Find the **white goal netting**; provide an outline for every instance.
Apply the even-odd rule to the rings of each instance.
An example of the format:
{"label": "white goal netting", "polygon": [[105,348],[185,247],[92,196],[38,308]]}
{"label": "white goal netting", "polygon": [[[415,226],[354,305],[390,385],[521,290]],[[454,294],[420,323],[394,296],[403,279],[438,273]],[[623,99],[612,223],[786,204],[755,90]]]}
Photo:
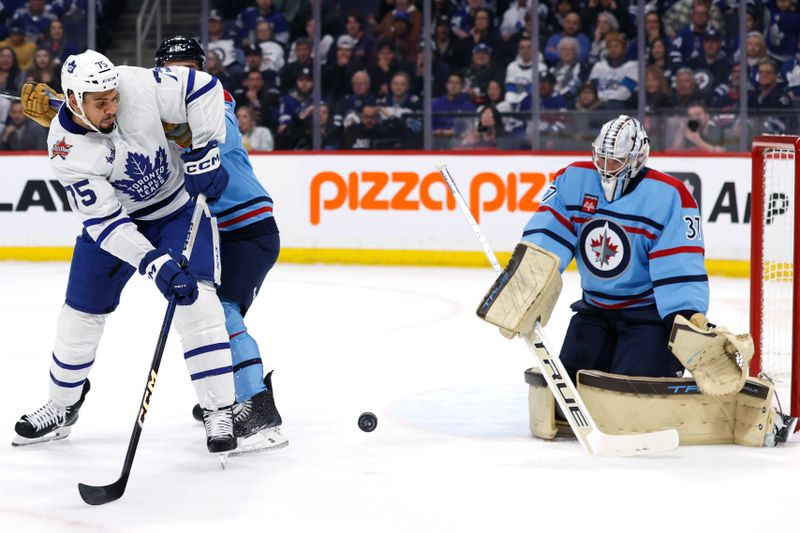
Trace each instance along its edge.
{"label": "white goal netting", "polygon": [[762,297],[760,304],[761,344],[761,370],[777,381],[790,379],[792,362],[792,330],[794,274],[793,253],[796,239],[794,214],[795,188],[795,154],[793,150],[783,149],[765,149],[763,163],[763,216],[760,222],[763,229],[762,251],[763,265],[761,276]]}

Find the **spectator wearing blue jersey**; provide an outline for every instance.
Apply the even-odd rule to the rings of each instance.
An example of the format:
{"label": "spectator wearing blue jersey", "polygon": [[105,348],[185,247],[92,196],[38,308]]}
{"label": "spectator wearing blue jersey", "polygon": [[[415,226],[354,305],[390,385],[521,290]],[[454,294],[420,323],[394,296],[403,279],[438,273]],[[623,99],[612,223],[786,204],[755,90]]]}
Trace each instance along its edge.
{"label": "spectator wearing blue jersey", "polygon": [[446,94],[432,101],[432,111],[434,116],[432,133],[434,137],[451,139],[455,137],[459,137],[466,128],[467,119],[454,116],[453,113],[468,114],[470,122],[476,109],[467,95],[463,91],[464,87],[463,76],[458,73],[450,73],[446,85]]}
{"label": "spectator wearing blue jersey", "polygon": [[312,98],[313,82],[311,71],[309,69],[305,69],[298,74],[295,88],[291,90],[288,94],[281,97],[281,102],[279,114],[279,125],[277,131],[279,135],[285,130],[293,118],[298,117],[302,111],[313,104]]}
{"label": "spectator wearing blue jersey", "polygon": [[691,24],[678,31],[672,42],[671,58],[673,63],[680,64],[686,64],[691,60],[703,54],[703,42],[706,37],[706,33],[710,27],[709,24],[709,5],[703,2],[699,1],[692,6]]}
{"label": "spectator wearing blue jersey", "polygon": [[758,88],[751,96],[749,104],[753,109],[772,109],[787,108],[791,106],[791,102],[783,86],[779,81],[776,63],[769,59],[764,59],[758,66]]}
{"label": "spectator wearing blue jersey", "polygon": [[26,6],[18,9],[13,16],[12,25],[18,26],[24,29],[29,39],[34,42],[38,41],[47,33],[50,23],[58,18],[52,11],[51,7],[46,4],[44,0],[29,0]]}
{"label": "spectator wearing blue jersey", "polygon": [[690,60],[686,65],[694,71],[695,79],[698,84],[698,89],[705,94],[713,90],[719,84],[728,79],[732,66],[722,50],[723,45],[722,40],[722,35],[717,31],[711,28],[707,31],[703,44],[703,53]]}
{"label": "spectator wearing blue jersey", "polygon": [[589,73],[579,61],[579,44],[576,39],[569,37],[565,37],[558,44],[559,60],[557,64],[549,69],[549,73],[553,75],[555,79],[554,92],[568,99],[573,99],[576,97],[580,87]]}
{"label": "spectator wearing blue jersey", "polygon": [[786,86],[787,94],[792,102],[794,107],[800,107],[800,53],[798,53],[790,60],[784,63],[781,68],[779,77]]}
{"label": "spectator wearing blue jersey", "polygon": [[704,262],[704,245],[700,214],[696,202],[681,180],[647,167],[650,140],[640,123],[623,114],[603,126],[593,144],[593,162],[576,162],[559,171],[540,207],[522,231],[522,239],[558,256],[562,272],[575,259],[581,280],[582,298],[572,304],[573,315],[559,357],[573,380],[579,370],[589,369],[631,376],[674,377],[681,375],[683,368],[668,347],[669,335],[676,316],[691,317],[696,313],[707,313],[709,301],[708,278]]}
{"label": "spectator wearing blue jersey", "polygon": [[371,81],[368,73],[364,70],[359,70],[352,75],[351,82],[351,92],[347,95],[338,103],[334,117],[334,125],[347,127],[359,121],[361,112],[366,105],[376,105],[376,98],[370,91]]}
{"label": "spectator wearing blue jersey", "polygon": [[800,13],[797,6],[797,0],[768,0],[766,4],[768,16],[765,22],[765,38],[769,55],[774,60],[779,63],[787,62],[797,52],[800,35]]}
{"label": "spectator wearing blue jersey", "polygon": [[239,38],[242,44],[249,44],[255,42],[255,32],[256,26],[260,21],[264,20],[271,23],[275,34],[275,40],[285,45],[289,40],[289,29],[288,24],[282,13],[279,12],[273,4],[273,0],[256,0],[256,5],[244,9],[238,16],[236,20],[236,26]]}
{"label": "spectator wearing blue jersey", "polygon": [[466,0],[465,5],[454,14],[450,19],[451,27],[454,35],[460,39],[467,39],[470,35],[470,31],[473,27],[475,14],[484,6],[484,0]]}
{"label": "spectator wearing blue jersey", "polygon": [[[739,108],[739,101],[740,97],[739,90],[739,76],[741,71],[739,63],[735,63],[732,68],[729,79],[725,82],[718,85],[707,97],[707,102],[709,107],[722,111],[726,111],[730,112],[735,111]],[[748,81],[748,94],[753,92],[753,85]]]}
{"label": "spectator wearing blue jersey", "polygon": [[581,19],[577,12],[571,12],[564,19],[564,28],[562,32],[550,36],[545,47],[544,56],[548,63],[555,64],[559,61],[558,46],[561,39],[565,37],[571,37],[577,40],[580,48],[579,61],[584,62],[588,61],[591,45],[589,39],[585,34],[581,32]]}

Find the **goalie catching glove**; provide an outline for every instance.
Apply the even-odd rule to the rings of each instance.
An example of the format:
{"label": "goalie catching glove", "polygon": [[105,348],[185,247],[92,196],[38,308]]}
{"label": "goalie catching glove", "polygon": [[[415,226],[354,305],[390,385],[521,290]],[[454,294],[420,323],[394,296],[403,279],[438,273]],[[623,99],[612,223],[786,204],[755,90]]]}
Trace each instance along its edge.
{"label": "goalie catching glove", "polygon": [[750,334],[733,335],[726,327],[711,327],[703,314],[696,313],[688,320],[679,314],[675,318],[670,337],[669,348],[676,357],[692,375],[703,393],[713,396],[720,396],[736,393],[742,389],[748,374],[749,363],[754,353],[754,344]]}
{"label": "goalie catching glove", "polygon": [[499,326],[501,333],[508,338],[512,338],[519,334],[526,335],[532,332],[537,321],[543,326],[547,324],[562,287],[562,282],[559,268],[560,260],[556,255],[528,242],[520,242],[516,247],[508,264],[485,296],[477,311],[478,316],[489,323]]}

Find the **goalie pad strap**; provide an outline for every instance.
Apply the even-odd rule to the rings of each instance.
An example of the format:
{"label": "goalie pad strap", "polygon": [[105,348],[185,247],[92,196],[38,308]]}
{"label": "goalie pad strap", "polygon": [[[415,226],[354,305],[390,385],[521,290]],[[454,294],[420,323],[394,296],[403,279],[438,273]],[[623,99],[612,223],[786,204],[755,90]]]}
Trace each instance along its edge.
{"label": "goalie pad strap", "polygon": [[[702,394],[694,380],[685,378],[643,378],[601,373],[594,371],[580,371],[581,383],[588,387],[595,387],[615,392],[631,394],[651,395]],[[748,380],[740,392],[747,395],[766,400],[770,393],[770,388],[764,383],[760,383],[753,380]],[[541,377],[543,383],[545,378]]]}

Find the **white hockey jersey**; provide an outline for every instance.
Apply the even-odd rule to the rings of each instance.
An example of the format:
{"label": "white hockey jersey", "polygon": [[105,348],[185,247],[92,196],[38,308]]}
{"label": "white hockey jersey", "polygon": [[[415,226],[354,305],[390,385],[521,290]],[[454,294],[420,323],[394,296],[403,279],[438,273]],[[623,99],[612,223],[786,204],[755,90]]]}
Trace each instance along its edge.
{"label": "white hockey jersey", "polygon": [[190,197],[184,188],[183,164],[177,152],[170,149],[161,121],[175,124],[188,123],[191,129],[193,148],[199,148],[214,140],[222,144],[225,139],[224,101],[221,84],[215,77],[183,67],[146,69],[138,67],[119,66],[118,70],[120,99],[115,128],[112,133],[104,134],[87,129],[73,122],[65,104],[51,125],[48,137],[49,155],[54,173],[66,190],[72,209],[81,217],[85,231],[103,249],[137,267],[144,255],[155,247],[138,231],[134,221],[152,221],[168,216],[184,206]]}
{"label": "white hockey jersey", "polygon": [[604,102],[609,101],[616,101],[625,102],[635,94],[638,84],[638,69],[636,61],[627,61],[618,66],[611,66],[606,59],[595,64],[591,71],[589,78],[597,89],[599,99]]}

